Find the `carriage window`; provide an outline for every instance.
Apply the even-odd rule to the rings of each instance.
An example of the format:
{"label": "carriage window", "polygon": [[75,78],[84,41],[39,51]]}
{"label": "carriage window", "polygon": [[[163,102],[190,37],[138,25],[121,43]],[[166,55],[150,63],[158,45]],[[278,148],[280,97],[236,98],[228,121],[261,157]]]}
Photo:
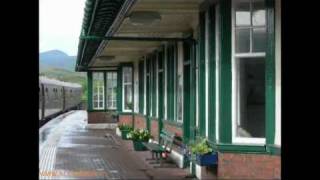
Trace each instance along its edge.
{"label": "carriage window", "polygon": [[123,91],[124,99],[123,97],[124,103],[124,111],[127,111],[132,110],[132,68],[130,67],[124,67],[123,70]]}
{"label": "carriage window", "polygon": [[117,73],[115,72],[107,72],[107,108],[110,109],[116,109],[117,103],[116,99],[117,95]]}
{"label": "carriage window", "polygon": [[93,109],[104,109],[105,105],[104,98],[105,100],[104,87],[104,73],[102,72],[94,72],[93,75]]}
{"label": "carriage window", "polygon": [[234,59],[233,63],[235,64],[234,83],[235,87],[235,101],[236,119],[233,124],[235,131],[235,139],[243,142],[244,139],[249,138],[247,142],[251,142],[260,143],[264,142],[265,134],[265,59],[266,37],[266,16],[265,12],[264,1],[260,0],[249,0],[245,2],[239,2],[235,1],[235,11],[234,15],[235,21],[233,27],[235,38],[234,46],[235,50]]}

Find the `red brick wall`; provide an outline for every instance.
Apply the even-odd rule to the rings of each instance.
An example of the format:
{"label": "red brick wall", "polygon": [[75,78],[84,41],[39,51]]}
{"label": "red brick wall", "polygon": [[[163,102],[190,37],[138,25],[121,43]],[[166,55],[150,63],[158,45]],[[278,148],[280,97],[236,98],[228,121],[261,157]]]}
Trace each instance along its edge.
{"label": "red brick wall", "polygon": [[111,115],[109,113],[105,112],[88,112],[88,122],[89,124],[106,123],[113,123],[116,121],[113,121]]}
{"label": "red brick wall", "polygon": [[119,124],[127,124],[132,126],[132,115],[119,115]]}
{"label": "red brick wall", "polygon": [[145,129],[146,127],[146,121],[144,117],[145,116],[140,115],[135,115],[135,122],[134,120],[135,126],[134,124],[136,130],[138,128],[141,129]]}
{"label": "red brick wall", "polygon": [[279,156],[259,154],[245,154],[223,153],[219,153],[218,160],[218,177],[224,179],[224,178],[229,179],[281,179],[281,157]]}
{"label": "red brick wall", "polygon": [[151,133],[153,137],[154,140],[158,141],[159,135],[159,130],[158,127],[159,129],[158,123],[160,123],[156,120],[153,120],[152,118],[151,123]]}
{"label": "red brick wall", "polygon": [[182,137],[183,135],[183,131],[181,127],[178,127],[165,122],[164,120],[163,125],[164,123],[164,128],[168,131],[174,133],[178,136]]}

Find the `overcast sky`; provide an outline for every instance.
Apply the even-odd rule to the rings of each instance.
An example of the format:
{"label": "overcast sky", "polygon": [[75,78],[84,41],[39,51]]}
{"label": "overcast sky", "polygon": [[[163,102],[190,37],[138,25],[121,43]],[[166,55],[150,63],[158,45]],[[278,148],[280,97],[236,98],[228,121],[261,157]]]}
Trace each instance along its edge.
{"label": "overcast sky", "polygon": [[63,51],[69,55],[74,56],[77,54],[78,42],[80,34],[85,4],[85,0],[39,0],[39,15],[40,13],[39,22],[39,44],[40,52],[56,49]]}

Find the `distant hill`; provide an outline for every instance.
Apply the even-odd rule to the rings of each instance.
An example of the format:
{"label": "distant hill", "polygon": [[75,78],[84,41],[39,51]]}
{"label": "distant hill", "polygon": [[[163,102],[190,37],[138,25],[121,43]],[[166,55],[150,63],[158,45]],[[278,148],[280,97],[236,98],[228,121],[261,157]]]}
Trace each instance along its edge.
{"label": "distant hill", "polygon": [[55,68],[65,69],[70,71],[74,71],[76,62],[76,56],[70,56],[63,52],[64,51],[56,50],[51,50],[49,51],[43,52],[39,54],[39,67],[40,71],[42,71],[46,69]]}

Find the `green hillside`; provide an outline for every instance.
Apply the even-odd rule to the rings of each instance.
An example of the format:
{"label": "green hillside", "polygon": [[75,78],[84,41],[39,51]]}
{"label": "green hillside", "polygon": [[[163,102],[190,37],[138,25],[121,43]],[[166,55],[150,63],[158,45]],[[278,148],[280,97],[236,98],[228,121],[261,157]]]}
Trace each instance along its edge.
{"label": "green hillside", "polygon": [[82,72],[78,72],[70,71],[64,69],[56,68],[47,68],[49,69],[40,70],[40,76],[46,76],[46,77],[55,79],[63,81],[81,84],[83,89],[82,100],[86,101],[87,99],[87,80],[86,73]]}

